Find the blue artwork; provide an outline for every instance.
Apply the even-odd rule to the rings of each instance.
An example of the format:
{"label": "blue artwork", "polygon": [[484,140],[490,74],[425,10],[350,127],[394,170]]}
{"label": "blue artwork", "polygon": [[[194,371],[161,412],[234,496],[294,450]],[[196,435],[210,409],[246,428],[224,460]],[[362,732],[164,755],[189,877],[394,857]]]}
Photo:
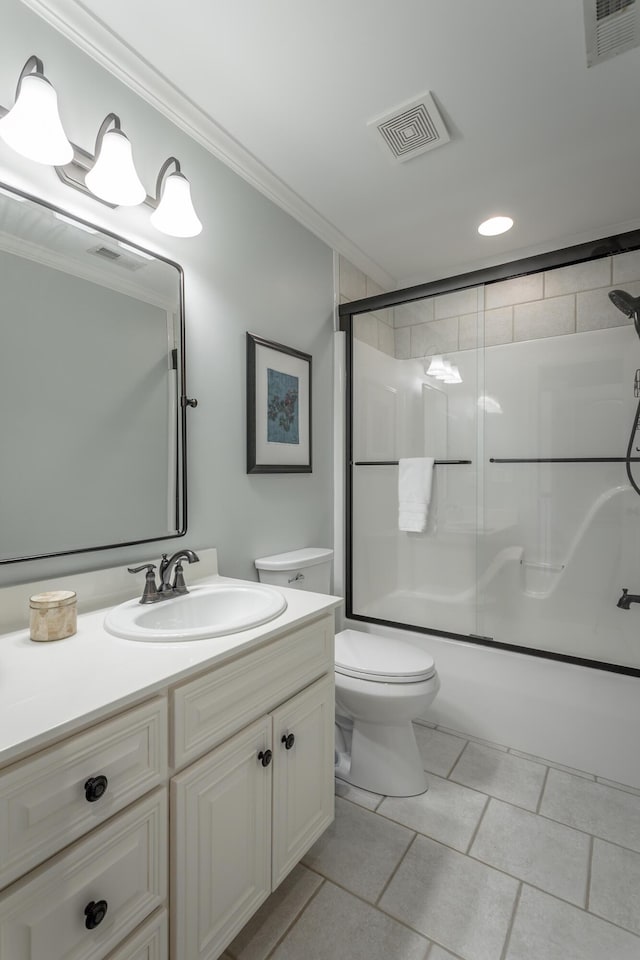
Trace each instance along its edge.
{"label": "blue artwork", "polygon": [[267,368],[267,441],[276,443],[299,444],[299,378],[291,375]]}

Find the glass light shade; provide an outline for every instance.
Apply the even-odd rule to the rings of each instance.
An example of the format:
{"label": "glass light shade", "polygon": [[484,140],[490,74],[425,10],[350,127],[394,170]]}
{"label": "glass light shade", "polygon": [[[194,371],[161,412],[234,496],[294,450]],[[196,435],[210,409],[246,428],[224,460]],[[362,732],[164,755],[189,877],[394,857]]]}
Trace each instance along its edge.
{"label": "glass light shade", "polygon": [[488,236],[495,236],[503,233],[512,228],[513,224],[512,218],[505,216],[495,216],[485,221],[478,226],[478,231],[481,235]]}
{"label": "glass light shade", "polygon": [[19,93],[13,108],[0,121],[0,137],[15,151],[22,156],[39,163],[56,166],[62,166],[72,161],[74,150],[64,132],[58,111],[57,95],[53,87],[43,76],[28,73],[22,80]]}
{"label": "glass light shade", "polygon": [[164,182],[161,199],[157,208],[151,215],[150,220],[154,227],[161,232],[171,236],[184,238],[196,236],[202,231],[203,227],[197,215],[192,202],[189,181],[180,173],[176,172],[169,175]]}
{"label": "glass light shade", "polygon": [[92,168],[85,177],[86,186],[96,196],[106,202],[121,206],[136,206],[146,199],[146,191],[137,174],[133,161],[131,144],[126,136],[118,129],[108,131],[104,134],[98,155]]}
{"label": "glass light shade", "polygon": [[446,362],[441,355],[434,355],[431,359],[428,369],[426,370],[426,374],[440,380],[444,379],[447,374]]}
{"label": "glass light shade", "polygon": [[447,371],[446,375],[444,378],[444,382],[448,384],[456,384],[462,382],[462,378],[456,365],[452,365],[449,361],[444,361]]}

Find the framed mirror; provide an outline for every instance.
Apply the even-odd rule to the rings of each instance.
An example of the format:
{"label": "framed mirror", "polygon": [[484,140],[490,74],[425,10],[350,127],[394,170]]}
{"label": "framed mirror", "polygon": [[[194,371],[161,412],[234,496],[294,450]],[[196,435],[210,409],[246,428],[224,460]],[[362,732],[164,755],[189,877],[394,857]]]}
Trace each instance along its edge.
{"label": "framed mirror", "polygon": [[184,535],[187,521],[185,384],[183,274],[179,265],[18,191],[0,185],[0,564],[123,546]]}

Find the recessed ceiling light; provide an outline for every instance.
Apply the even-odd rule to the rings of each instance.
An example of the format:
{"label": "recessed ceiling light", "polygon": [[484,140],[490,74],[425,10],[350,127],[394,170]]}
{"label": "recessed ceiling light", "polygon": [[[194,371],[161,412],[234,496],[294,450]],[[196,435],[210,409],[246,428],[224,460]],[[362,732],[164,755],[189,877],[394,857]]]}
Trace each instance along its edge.
{"label": "recessed ceiling light", "polygon": [[478,231],[481,235],[488,236],[493,236],[501,234],[511,229],[513,225],[513,221],[510,217],[502,216],[495,216],[481,223],[478,227]]}

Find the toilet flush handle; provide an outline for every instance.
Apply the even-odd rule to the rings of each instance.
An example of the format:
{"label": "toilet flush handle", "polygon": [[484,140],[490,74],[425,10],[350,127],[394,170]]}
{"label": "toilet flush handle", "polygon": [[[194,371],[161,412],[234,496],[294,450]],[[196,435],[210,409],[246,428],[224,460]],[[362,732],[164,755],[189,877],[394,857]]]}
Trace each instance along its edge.
{"label": "toilet flush handle", "polygon": [[301,572],[297,572],[296,575],[291,578],[289,578],[287,582],[290,584],[290,583],[302,581],[306,578],[305,577]]}

